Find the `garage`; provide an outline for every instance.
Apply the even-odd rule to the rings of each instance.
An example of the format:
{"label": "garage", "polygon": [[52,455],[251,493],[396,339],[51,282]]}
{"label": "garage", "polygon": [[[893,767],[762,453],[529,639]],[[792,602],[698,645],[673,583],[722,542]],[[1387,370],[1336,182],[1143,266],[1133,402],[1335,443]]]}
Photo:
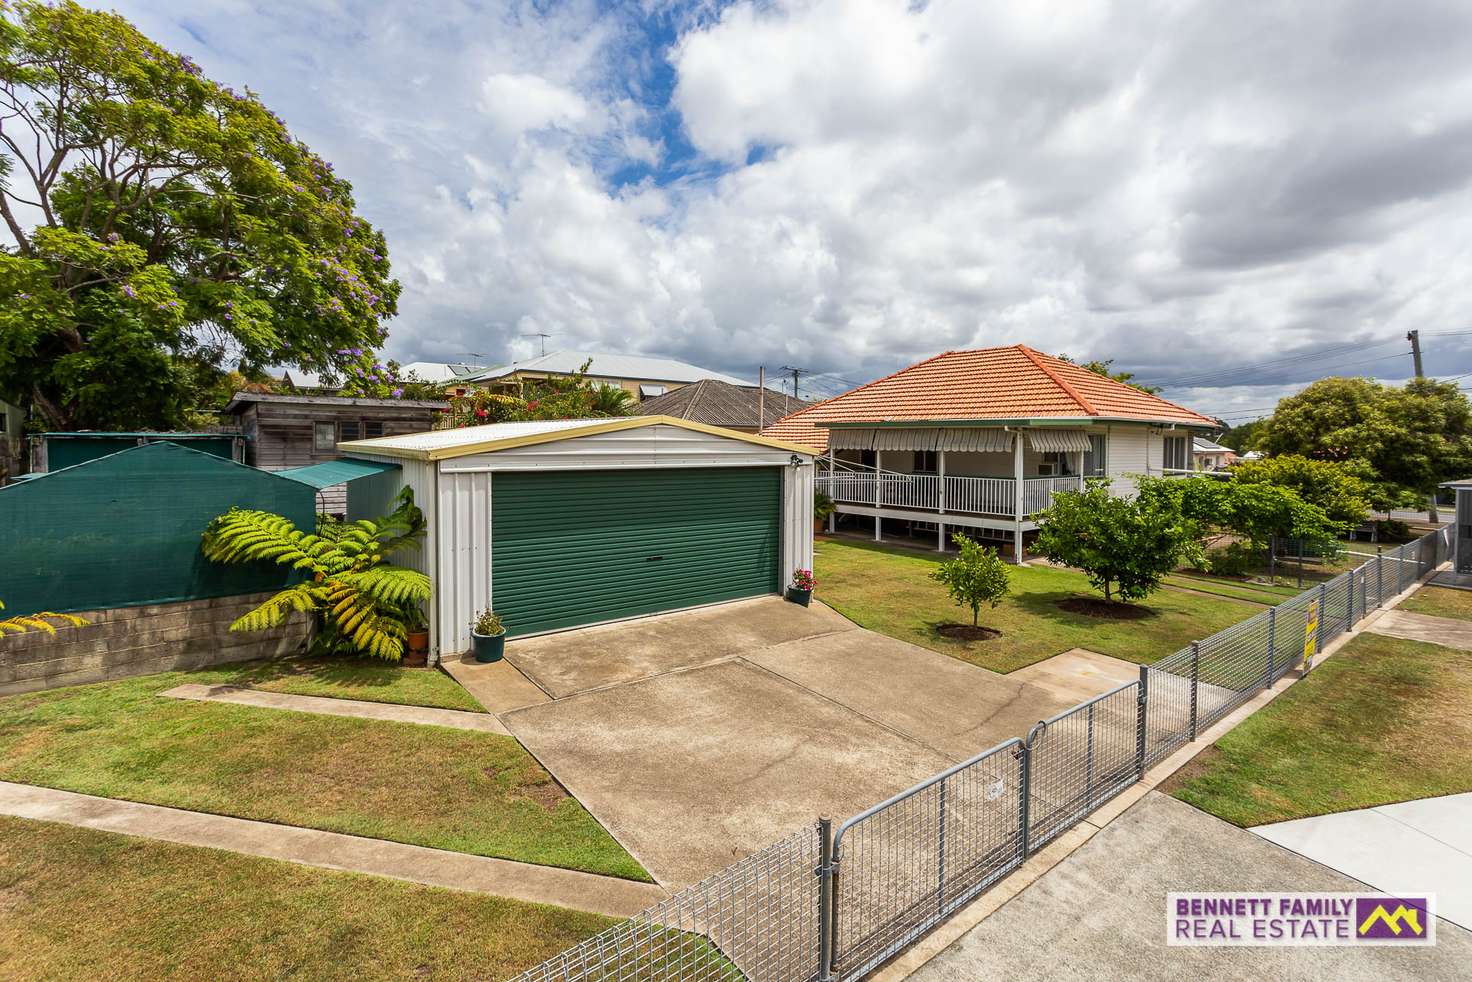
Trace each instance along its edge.
{"label": "garage", "polygon": [[436,589],[429,616],[432,652],[455,655],[470,647],[469,626],[477,611],[490,606],[502,615],[512,638],[779,593],[795,568],[812,566],[812,450],[748,434],[664,416],[623,419],[516,422],[340,443],[338,450],[354,458],[397,463],[400,468],[349,484],[349,519],[384,514],[401,487],[409,486],[427,518],[428,534],[420,554],[408,562],[430,575]]}

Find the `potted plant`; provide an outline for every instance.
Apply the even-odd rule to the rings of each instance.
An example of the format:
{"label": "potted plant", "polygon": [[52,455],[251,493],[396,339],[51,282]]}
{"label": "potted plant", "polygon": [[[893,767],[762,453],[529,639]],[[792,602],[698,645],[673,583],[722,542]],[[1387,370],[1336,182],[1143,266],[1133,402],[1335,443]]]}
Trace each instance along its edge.
{"label": "potted plant", "polygon": [[406,635],[405,654],[401,664],[413,667],[422,667],[428,664],[428,654],[429,636],[427,619],[418,605],[412,603],[405,606],[404,617]]}
{"label": "potted plant", "polygon": [[814,533],[821,533],[828,519],[832,516],[836,509],[836,504],[830,496],[822,491],[815,492],[813,513],[814,519]]}
{"label": "potted plant", "polygon": [[505,634],[505,627],[500,616],[490,609],[480,611],[472,625],[473,652],[477,661],[483,663],[489,663],[501,660],[504,654]]}
{"label": "potted plant", "polygon": [[814,574],[809,570],[800,568],[794,572],[791,586],[787,590],[787,599],[805,607],[809,606],[812,594],[816,584]]}

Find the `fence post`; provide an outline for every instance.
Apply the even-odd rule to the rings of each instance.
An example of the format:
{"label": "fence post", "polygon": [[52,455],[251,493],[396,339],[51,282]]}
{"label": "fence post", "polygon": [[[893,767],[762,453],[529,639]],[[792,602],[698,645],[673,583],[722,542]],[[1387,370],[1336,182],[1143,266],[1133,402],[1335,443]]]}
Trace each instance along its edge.
{"label": "fence post", "polygon": [[1191,681],[1189,731],[1189,741],[1193,742],[1197,739],[1198,721],[1198,693],[1200,641],[1192,641],[1190,646],[1191,652]]}
{"label": "fence post", "polygon": [[1136,769],[1137,773],[1137,780],[1142,780],[1145,772],[1148,698],[1148,666],[1141,665],[1139,671],[1139,679],[1137,697]]}
{"label": "fence post", "polygon": [[1383,558],[1382,547],[1377,545],[1377,554],[1375,558],[1375,574],[1377,609],[1383,605],[1383,587],[1382,574]]}
{"label": "fence post", "polygon": [[1357,571],[1352,568],[1348,574],[1346,586],[1346,599],[1345,634],[1352,630],[1356,621],[1354,608],[1355,598],[1354,584]]}
{"label": "fence post", "polygon": [[946,794],[947,782],[943,778],[939,783],[938,796],[938,835],[937,890],[937,916],[943,915],[945,904],[946,869],[946,833],[947,829],[946,806]]}
{"label": "fence post", "polygon": [[1092,812],[1093,799],[1092,794],[1093,789],[1094,751],[1094,728],[1095,702],[1089,702],[1087,714],[1086,781],[1086,814]]}
{"label": "fence post", "polygon": [[830,982],[833,978],[833,928],[836,922],[834,907],[834,885],[835,865],[833,857],[832,823],[829,817],[819,817],[818,822],[820,841],[820,864],[815,872],[820,877],[818,923],[818,961],[820,982]]}
{"label": "fence post", "polygon": [[1320,584],[1319,595],[1319,617],[1316,629],[1315,646],[1316,653],[1322,653],[1324,643],[1326,622],[1328,618],[1327,603],[1327,581]]}
{"label": "fence post", "polygon": [[1267,614],[1268,618],[1267,637],[1267,667],[1264,688],[1272,687],[1275,671],[1276,606],[1269,608]]}
{"label": "fence post", "polygon": [[1022,861],[1030,855],[1030,806],[1031,752],[1027,743],[1023,742],[1019,747],[1021,773],[1019,815],[1021,834]]}

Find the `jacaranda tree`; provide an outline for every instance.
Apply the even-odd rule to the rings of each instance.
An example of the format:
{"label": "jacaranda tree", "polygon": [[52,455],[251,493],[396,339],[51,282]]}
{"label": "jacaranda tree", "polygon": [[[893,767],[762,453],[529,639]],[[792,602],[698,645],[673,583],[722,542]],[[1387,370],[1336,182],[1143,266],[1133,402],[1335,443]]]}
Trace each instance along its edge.
{"label": "jacaranda tree", "polygon": [[12,241],[0,254],[0,390],[34,405],[51,429],[185,426],[199,396],[230,364],[286,364],[323,372],[344,369],[358,351],[380,346],[399,294],[382,234],[357,215],[350,187],[250,91],[236,92],[205,77],[192,59],[152,42],[123,17],[67,3],[20,1],[4,6],[0,29],[0,212]]}

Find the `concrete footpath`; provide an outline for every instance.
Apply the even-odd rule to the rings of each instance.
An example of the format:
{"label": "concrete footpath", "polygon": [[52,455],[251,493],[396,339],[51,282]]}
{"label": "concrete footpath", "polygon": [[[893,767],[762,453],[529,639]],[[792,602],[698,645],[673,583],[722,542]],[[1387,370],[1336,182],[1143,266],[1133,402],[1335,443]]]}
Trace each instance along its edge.
{"label": "concrete footpath", "polygon": [[909,977],[917,982],[970,982],[977,979],[1040,980],[1134,979],[1167,982],[1184,979],[1354,980],[1414,979],[1435,982],[1466,979],[1472,956],[1472,933],[1439,918],[1435,947],[1344,947],[1252,948],[1171,947],[1166,944],[1167,894],[1173,891],[1364,891],[1361,883],[1153,790],[1072,854]]}
{"label": "concrete footpath", "polygon": [[1472,794],[1457,794],[1270,824],[1250,829],[1257,835],[1387,893],[1414,894],[1435,892],[1438,916],[1472,930]]}
{"label": "concrete footpath", "polygon": [[388,877],[438,887],[490,894],[620,917],[629,916],[665,898],[665,892],[655,885],[586,873],[341,834],[117,800],[0,781],[0,814],[276,859],[314,867]]}
{"label": "concrete footpath", "polygon": [[229,685],[206,685],[189,683],[160,693],[162,697],[192,700],[230,703],[261,708],[426,725],[433,725],[509,736],[508,731],[495,715],[483,713],[327,697],[308,696],[273,692]]}

